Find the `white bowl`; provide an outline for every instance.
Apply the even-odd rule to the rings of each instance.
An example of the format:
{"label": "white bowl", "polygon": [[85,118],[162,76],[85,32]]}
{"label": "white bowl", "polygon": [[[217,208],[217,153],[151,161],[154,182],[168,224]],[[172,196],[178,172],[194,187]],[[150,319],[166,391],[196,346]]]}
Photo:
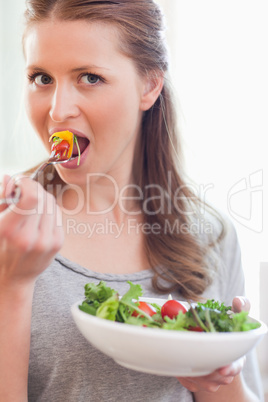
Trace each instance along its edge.
{"label": "white bowl", "polygon": [[[74,304],[71,309],[74,320],[78,328],[87,340],[96,348],[113,359],[122,366],[142,372],[167,376],[201,376],[209,374],[216,369],[229,364],[241,357],[254,348],[267,331],[267,326],[260,321],[261,326],[257,329],[244,332],[218,333],[211,333],[189,332],[140,327],[111,321],[93,316],[82,311],[77,307],[83,302],[81,301]],[[140,298],[139,300],[162,305],[165,301],[164,299],[146,298]]]}

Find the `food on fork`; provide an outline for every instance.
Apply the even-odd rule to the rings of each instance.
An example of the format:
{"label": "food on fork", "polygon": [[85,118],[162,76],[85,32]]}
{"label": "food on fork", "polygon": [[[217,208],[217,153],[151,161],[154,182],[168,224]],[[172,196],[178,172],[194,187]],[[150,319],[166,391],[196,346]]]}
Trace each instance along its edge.
{"label": "food on fork", "polygon": [[56,132],[49,137],[49,142],[52,141],[53,143],[51,149],[53,155],[57,157],[59,161],[63,159],[69,159],[72,157],[74,145],[75,144],[77,148],[78,156],[77,165],[81,164],[80,163],[80,159],[81,155],[80,149],[76,135],[75,135],[71,132],[67,130],[65,131]]}

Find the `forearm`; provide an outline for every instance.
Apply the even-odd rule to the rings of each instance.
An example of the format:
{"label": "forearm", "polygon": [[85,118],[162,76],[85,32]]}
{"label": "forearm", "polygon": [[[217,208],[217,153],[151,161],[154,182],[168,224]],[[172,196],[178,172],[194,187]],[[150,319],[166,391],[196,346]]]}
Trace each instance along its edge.
{"label": "forearm", "polygon": [[[27,395],[28,373],[30,346],[32,303],[35,282],[38,277],[48,266],[63,244],[64,236],[62,227],[56,224],[62,214],[53,196],[45,192],[42,186],[29,178],[22,178],[15,183],[21,190],[21,196],[17,204],[8,208],[0,209],[0,349],[0,402],[27,402]],[[6,198],[13,190],[6,188],[3,194]],[[35,213],[28,211],[39,211]]]}
{"label": "forearm", "polygon": [[194,393],[194,398],[195,402],[224,402],[228,401],[245,402],[259,402],[259,398],[254,394],[252,392],[247,386],[243,380],[242,376],[238,374],[234,379],[230,385],[224,385],[220,386],[219,390],[215,392],[207,392],[199,391]]}
{"label": "forearm", "polygon": [[28,402],[27,394],[28,372],[30,344],[31,324],[32,301],[33,289],[33,283],[26,288],[8,289],[2,284],[0,284],[0,343],[1,347],[0,358],[0,402]]}

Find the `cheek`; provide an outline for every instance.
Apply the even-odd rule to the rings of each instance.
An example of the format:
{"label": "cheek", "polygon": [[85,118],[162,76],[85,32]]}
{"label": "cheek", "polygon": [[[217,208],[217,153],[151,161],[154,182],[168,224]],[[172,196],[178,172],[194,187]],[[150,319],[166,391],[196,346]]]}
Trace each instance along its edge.
{"label": "cheek", "polygon": [[26,89],[24,98],[25,102],[25,110],[29,120],[31,124],[35,129],[36,131],[40,133],[40,128],[43,127],[45,115],[45,105],[40,102],[40,97],[38,97],[32,92]]}
{"label": "cheek", "polygon": [[45,115],[44,111],[45,109],[44,105],[41,104],[40,99],[40,98],[35,96],[35,94],[30,91],[26,89],[24,93],[24,100],[25,110],[30,123],[34,130],[37,134],[45,146],[45,147],[49,149],[50,148],[47,144],[47,135],[44,131],[45,123]]}
{"label": "cheek", "polygon": [[[96,108],[95,113],[90,113],[91,116],[89,118],[93,132],[98,133],[107,141],[110,140],[115,140],[120,138],[120,134],[124,136],[131,132],[137,128],[137,124],[140,120],[141,111],[139,109],[139,102],[137,96],[127,96],[129,92],[125,91],[121,94],[113,95],[104,99],[101,99],[100,105],[95,104]],[[92,108],[87,108],[93,112]]]}
{"label": "cheek", "polygon": [[39,113],[38,112],[39,106],[38,102],[35,101],[35,97],[33,93],[30,91],[26,89],[25,91],[25,95],[24,99],[25,103],[25,110],[29,120],[31,124],[35,127],[38,120]]}

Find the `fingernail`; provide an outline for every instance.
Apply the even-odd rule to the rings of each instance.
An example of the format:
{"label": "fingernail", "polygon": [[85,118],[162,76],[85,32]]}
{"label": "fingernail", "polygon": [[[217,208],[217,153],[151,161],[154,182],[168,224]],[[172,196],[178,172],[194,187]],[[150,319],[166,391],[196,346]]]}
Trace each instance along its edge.
{"label": "fingernail", "polygon": [[234,378],[234,376],[227,376],[226,378],[225,376],[224,383],[227,385],[231,384]]}
{"label": "fingernail", "polygon": [[246,302],[244,298],[243,297],[239,297],[239,299],[241,303],[241,308],[243,308],[246,304]]}

